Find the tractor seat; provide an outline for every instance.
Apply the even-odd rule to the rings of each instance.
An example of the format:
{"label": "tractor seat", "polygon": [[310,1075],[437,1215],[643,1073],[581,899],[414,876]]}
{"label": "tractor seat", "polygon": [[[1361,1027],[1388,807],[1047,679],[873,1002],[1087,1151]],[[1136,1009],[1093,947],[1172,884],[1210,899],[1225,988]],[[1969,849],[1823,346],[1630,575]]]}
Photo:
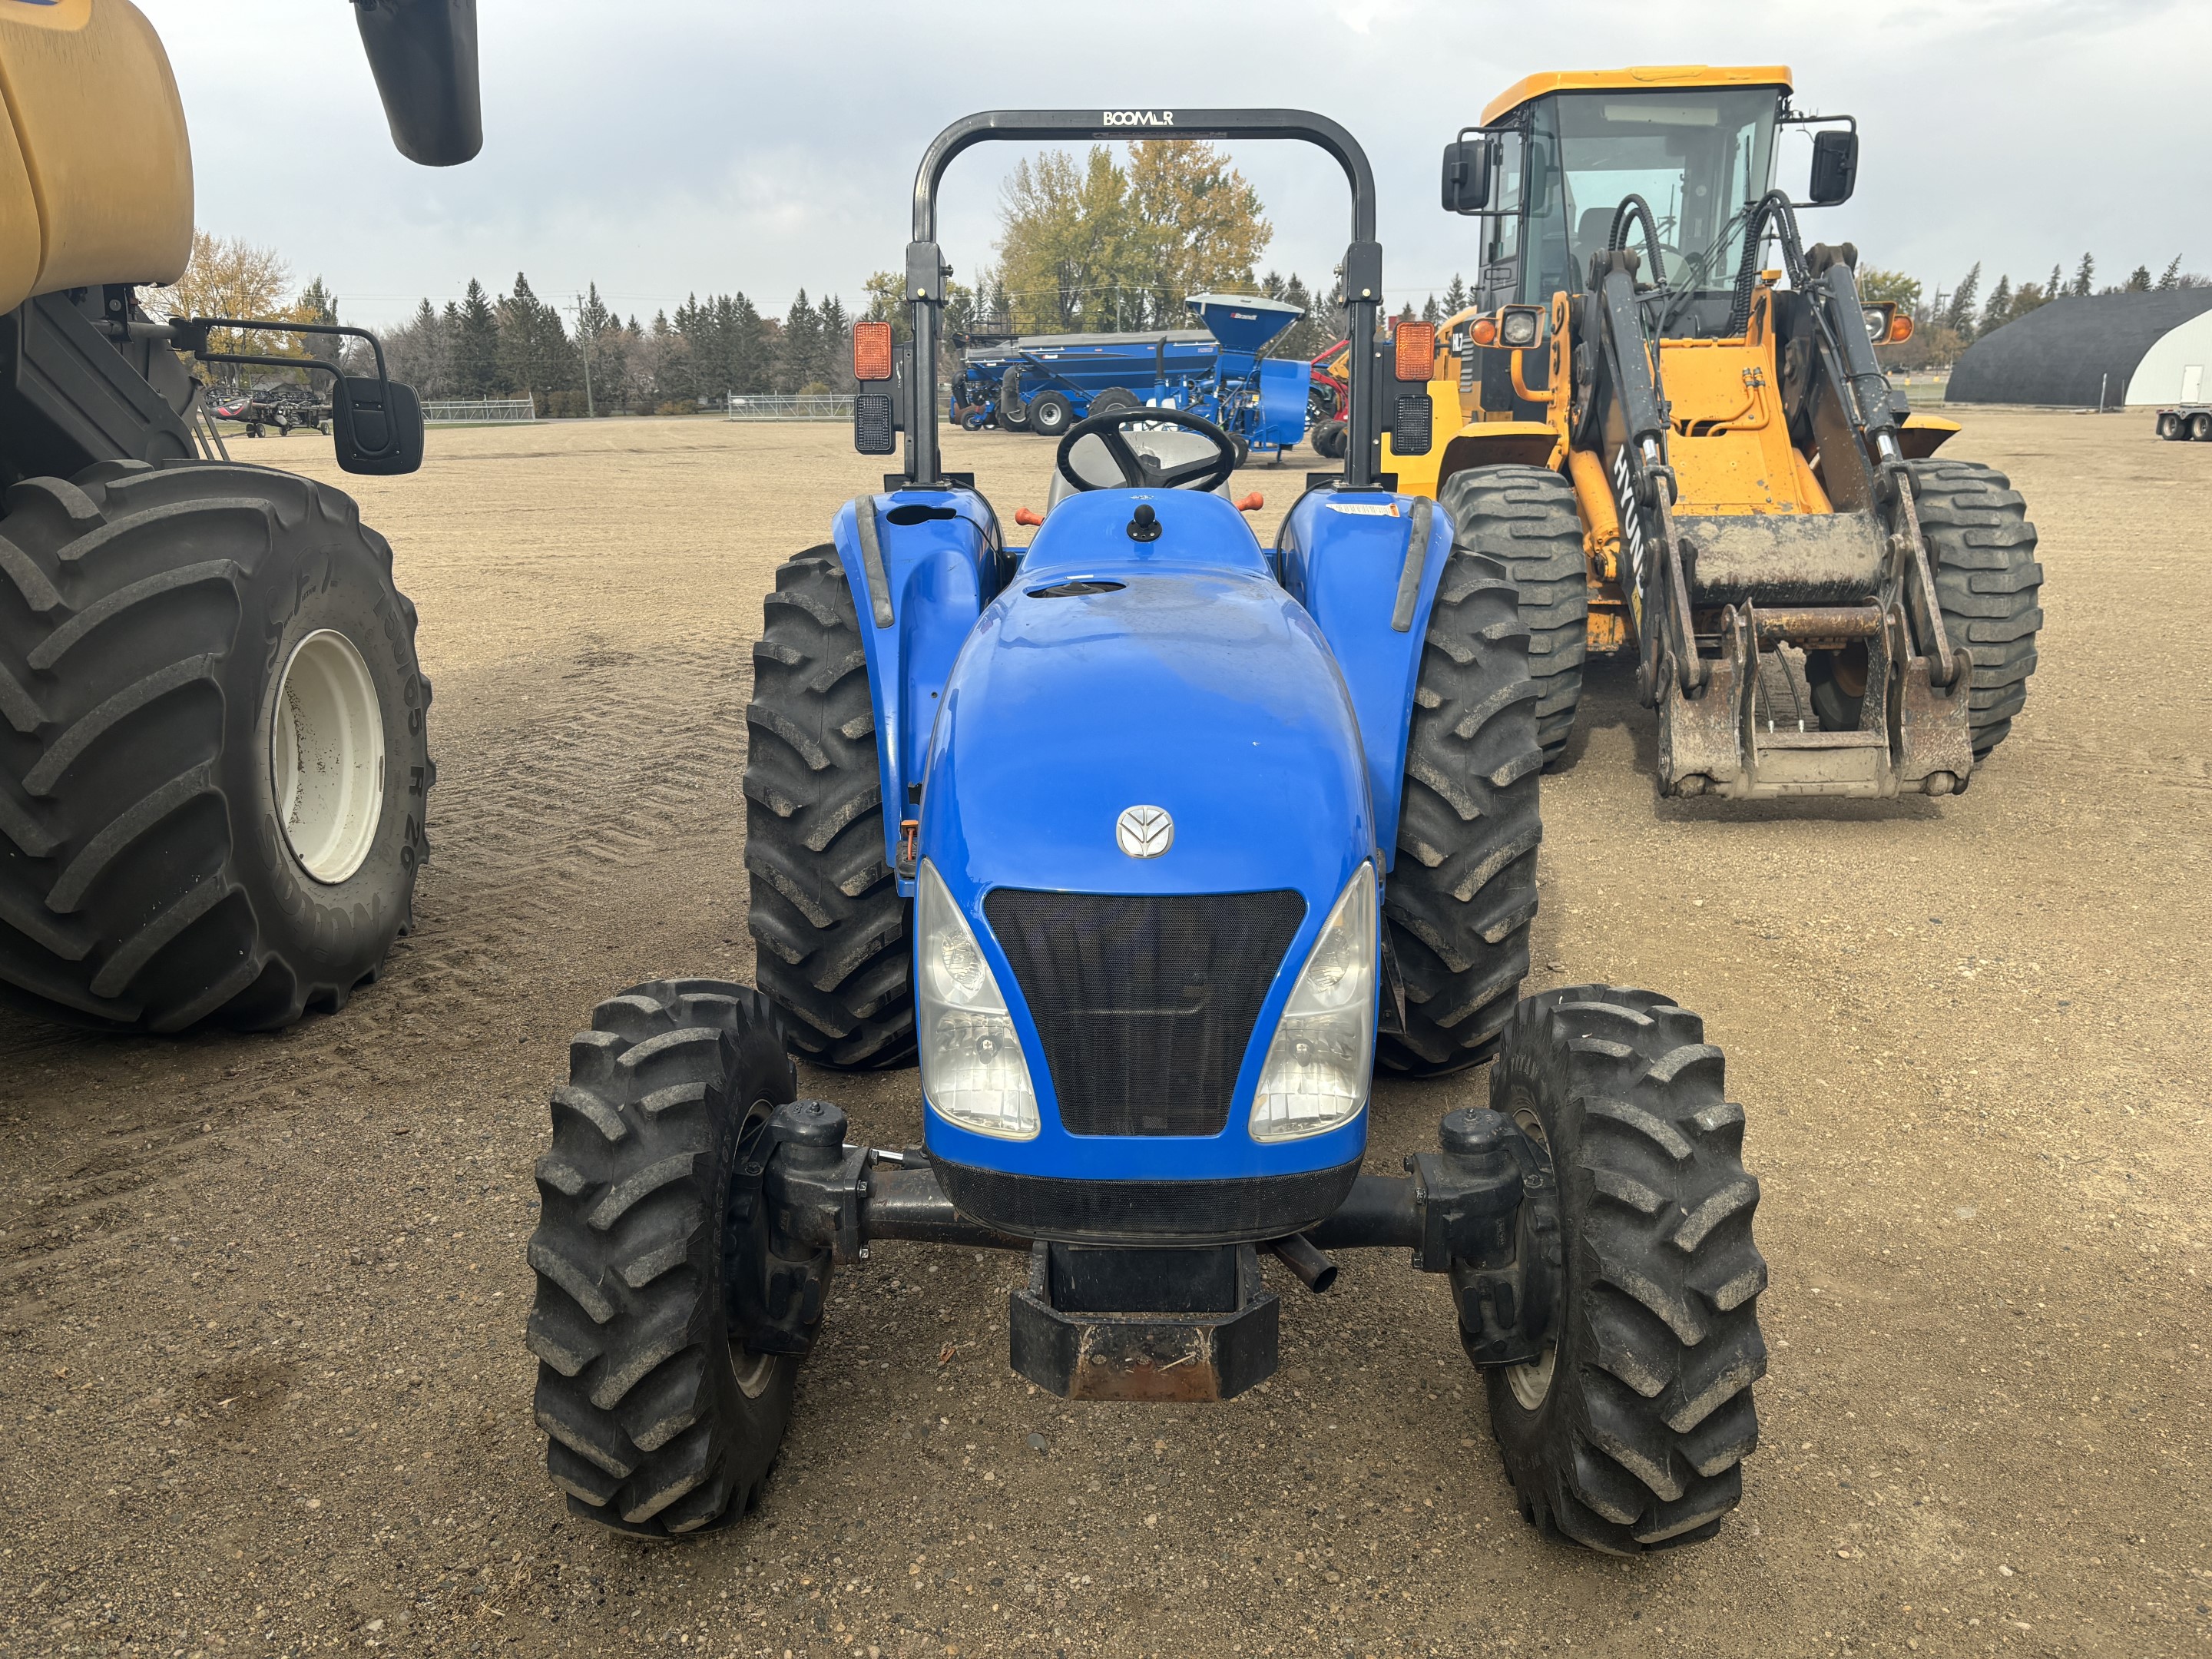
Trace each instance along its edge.
{"label": "tractor seat", "polygon": [[[1126,430],[1130,447],[1141,455],[1149,455],[1165,467],[1200,460],[1213,453],[1216,447],[1197,433],[1166,426],[1154,430]],[[1086,480],[1105,489],[1125,487],[1118,470],[1097,434],[1087,434],[1077,441],[1069,456],[1072,467]],[[1047,501],[1047,514],[1064,499],[1079,492],[1066,480],[1055,463],[1052,469]],[[1227,499],[1234,499],[1225,480],[1214,492]]]}

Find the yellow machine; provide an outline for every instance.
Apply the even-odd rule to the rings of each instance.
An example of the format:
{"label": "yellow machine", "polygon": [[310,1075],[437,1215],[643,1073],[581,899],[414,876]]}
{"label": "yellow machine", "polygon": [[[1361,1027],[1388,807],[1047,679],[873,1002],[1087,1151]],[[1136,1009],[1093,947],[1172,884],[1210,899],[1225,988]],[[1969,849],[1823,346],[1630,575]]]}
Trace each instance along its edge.
{"label": "yellow machine", "polygon": [[[375,341],[343,326],[149,316],[137,290],[180,276],[193,240],[192,164],[179,92],[159,39],[129,0],[0,0],[0,984],[57,1011],[115,1027],[173,1030],[208,1020],[265,1028],[341,1003],[380,966],[409,919],[433,769],[423,735],[429,689],[413,653],[414,609],[392,584],[390,549],[338,490],[227,459],[185,360],[270,362],[328,375],[339,463],[351,471],[397,474],[420,465],[422,421],[411,390],[388,379]],[[358,0],[355,11],[400,150],[429,165],[463,161],[479,147],[473,0]],[[268,359],[208,349],[214,325],[362,338],[376,361],[373,376],[320,359]]]}
{"label": "yellow machine", "polygon": [[[1795,112],[1787,68],[1680,66],[1528,76],[1493,102],[1444,152],[1443,206],[1482,225],[1477,303],[1437,329],[1401,323],[1382,469],[1451,510],[1463,545],[1500,560],[1520,587],[1548,762],[1565,757],[1588,653],[1634,653],[1640,695],[1660,712],[1662,793],[1735,795],[1947,793],[1962,788],[2023,704],[2040,621],[2034,532],[2007,479],[1984,466],[1933,459],[1955,424],[1910,412],[1887,385],[1872,347],[1909,337],[1911,319],[1859,300],[1852,246],[1801,246],[1796,210],[1847,200],[1858,160],[1856,123]],[[1810,187],[1802,204],[1773,187],[1778,142],[1794,129],[1812,129]]]}

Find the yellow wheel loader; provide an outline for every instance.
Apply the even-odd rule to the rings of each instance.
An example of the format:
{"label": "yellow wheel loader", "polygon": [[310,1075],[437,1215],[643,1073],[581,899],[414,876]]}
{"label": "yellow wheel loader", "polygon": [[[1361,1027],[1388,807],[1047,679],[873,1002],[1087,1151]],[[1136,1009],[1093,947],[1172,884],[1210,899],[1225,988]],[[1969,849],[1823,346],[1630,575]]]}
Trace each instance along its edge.
{"label": "yellow wheel loader", "polygon": [[[412,471],[422,455],[421,408],[361,330],[248,319],[154,318],[138,290],[181,276],[193,242],[193,179],[184,115],[168,61],[150,24],[128,0],[0,0],[0,990],[110,1028],[174,1031],[205,1021],[263,1029],[343,1004],[409,925],[433,769],[423,732],[430,691],[415,658],[415,609],[393,585],[390,550],[343,493],[287,473],[229,462],[185,359],[272,363],[327,378],[338,460],[349,471]],[[356,0],[356,16],[398,149],[426,165],[465,161],[480,146],[473,0]],[[324,358],[212,351],[215,326],[364,339],[377,372]]]}
{"label": "yellow wheel loader", "polygon": [[[2040,622],[2035,532],[2007,478],[1988,467],[1936,457],[1956,424],[1911,412],[1881,372],[1873,346],[1908,337],[1911,319],[1860,299],[1852,246],[1802,245],[1796,213],[1850,198],[1858,161],[1856,123],[1796,112],[1786,67],[1685,67],[1533,75],[1505,92],[1444,151],[1443,207],[1480,222],[1482,266],[1475,305],[1436,327],[1401,322],[1388,350],[1396,378],[1376,469],[1449,509],[1464,548],[1504,560],[1520,587],[1548,764],[1565,760],[1588,654],[1632,653],[1640,698],[1659,715],[1659,792],[1735,797],[1939,795],[1962,790],[2023,705]],[[1778,142],[1809,129],[1811,171],[1804,203],[1774,187]]]}

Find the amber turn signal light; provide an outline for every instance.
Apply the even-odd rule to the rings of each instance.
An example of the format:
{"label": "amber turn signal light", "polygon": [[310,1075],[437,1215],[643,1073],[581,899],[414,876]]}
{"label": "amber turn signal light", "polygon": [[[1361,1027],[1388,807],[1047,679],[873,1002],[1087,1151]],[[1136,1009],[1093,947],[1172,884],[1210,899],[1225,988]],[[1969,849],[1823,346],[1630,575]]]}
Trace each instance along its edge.
{"label": "amber turn signal light", "polygon": [[1498,325],[1494,318],[1485,317],[1475,319],[1469,328],[1468,336],[1475,345],[1488,346],[1495,343],[1498,334]]}
{"label": "amber turn signal light", "polygon": [[856,380],[866,382],[887,380],[892,378],[893,328],[888,321],[862,321],[853,325],[853,371]]}
{"label": "amber turn signal light", "polygon": [[1401,321],[1395,334],[1395,375],[1397,380],[1425,382],[1430,378],[1434,364],[1436,343],[1436,325],[1428,322]]}
{"label": "amber turn signal light", "polygon": [[1893,318],[1888,337],[1888,343],[1893,344],[1904,343],[1911,337],[1914,331],[1914,322],[1910,315],[1900,312]]}

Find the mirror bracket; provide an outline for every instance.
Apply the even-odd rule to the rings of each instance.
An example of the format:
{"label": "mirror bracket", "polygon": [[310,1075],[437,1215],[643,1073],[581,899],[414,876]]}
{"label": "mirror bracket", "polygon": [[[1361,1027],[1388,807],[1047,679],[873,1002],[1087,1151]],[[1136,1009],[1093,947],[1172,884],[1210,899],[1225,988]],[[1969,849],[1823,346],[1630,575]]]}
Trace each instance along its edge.
{"label": "mirror bracket", "polygon": [[[371,331],[350,325],[223,317],[175,317],[169,323],[173,348],[203,362],[225,362],[323,373],[332,379],[331,416],[339,465],[350,473],[382,476],[413,472],[420,468],[424,453],[424,426],[418,398],[411,386],[390,380],[380,342]],[[320,358],[209,351],[206,348],[210,330],[218,327],[270,332],[355,337],[368,342],[377,367],[374,377],[349,377],[337,362]]]}

